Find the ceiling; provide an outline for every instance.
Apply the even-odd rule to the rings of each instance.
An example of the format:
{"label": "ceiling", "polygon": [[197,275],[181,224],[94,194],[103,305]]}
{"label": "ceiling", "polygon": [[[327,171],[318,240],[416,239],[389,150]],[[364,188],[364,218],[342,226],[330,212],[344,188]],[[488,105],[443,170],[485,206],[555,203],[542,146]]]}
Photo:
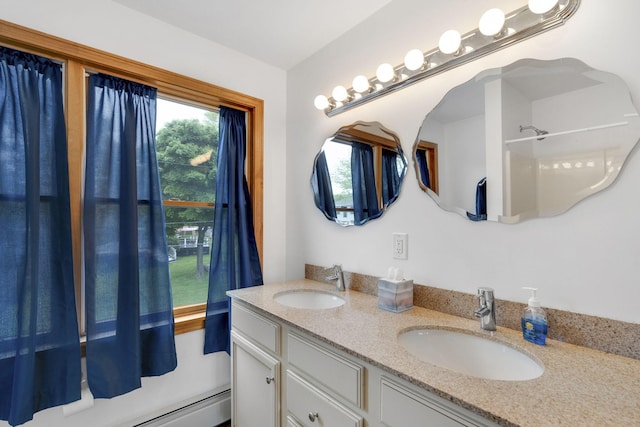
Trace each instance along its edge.
{"label": "ceiling", "polygon": [[114,0],[115,2],[192,33],[282,69],[287,70],[309,57],[390,2],[390,0],[193,0]]}

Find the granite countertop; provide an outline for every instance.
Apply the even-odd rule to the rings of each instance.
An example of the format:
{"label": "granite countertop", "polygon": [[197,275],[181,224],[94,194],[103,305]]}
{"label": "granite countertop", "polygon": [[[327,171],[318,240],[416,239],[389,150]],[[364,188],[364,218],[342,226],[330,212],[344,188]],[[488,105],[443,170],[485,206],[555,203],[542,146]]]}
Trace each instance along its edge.
{"label": "granite countertop", "polygon": [[[405,330],[420,327],[435,327],[461,329],[471,333],[491,337],[491,333],[479,329],[480,322],[418,307],[398,314],[378,309],[377,297],[351,290],[336,292],[334,286],[310,280],[304,279],[232,291],[229,295],[306,332],[331,345],[411,382],[502,425],[511,426],[640,426],[640,361],[553,340],[547,340],[547,345],[539,346],[523,340],[521,332],[499,327],[492,338],[515,347],[542,363],[546,369],[540,378],[526,381],[505,381],[481,379],[442,368],[416,358],[397,343],[397,335]],[[344,305],[336,308],[320,310],[297,309],[284,306],[274,301],[274,295],[281,291],[312,289],[334,292],[347,300]]]}

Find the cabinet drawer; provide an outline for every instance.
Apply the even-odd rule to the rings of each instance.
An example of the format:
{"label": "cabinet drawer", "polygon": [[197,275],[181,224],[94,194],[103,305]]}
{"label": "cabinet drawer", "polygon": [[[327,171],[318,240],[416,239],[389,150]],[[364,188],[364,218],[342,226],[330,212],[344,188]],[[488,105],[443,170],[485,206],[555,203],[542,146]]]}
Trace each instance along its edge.
{"label": "cabinet drawer", "polygon": [[276,354],[280,354],[280,325],[256,313],[234,301],[232,303],[232,327],[264,348]]}
{"label": "cabinet drawer", "polygon": [[478,422],[468,419],[447,406],[436,401],[436,396],[432,399],[414,392],[410,389],[387,378],[382,377],[380,395],[380,419],[385,426],[392,427],[400,427],[424,425],[432,425],[440,427],[481,426],[488,426],[493,424]]}
{"label": "cabinet drawer", "polygon": [[287,420],[287,427],[303,427],[303,425],[298,422],[293,415],[289,414],[288,413]]}
{"label": "cabinet drawer", "polygon": [[344,358],[336,353],[321,347],[300,336],[288,333],[288,358],[289,364],[311,377],[356,406],[363,407],[363,397],[364,367]]}
{"label": "cabinet drawer", "polygon": [[363,427],[363,418],[348,409],[338,402],[291,371],[287,371],[287,406],[288,410],[302,426],[313,427]]}

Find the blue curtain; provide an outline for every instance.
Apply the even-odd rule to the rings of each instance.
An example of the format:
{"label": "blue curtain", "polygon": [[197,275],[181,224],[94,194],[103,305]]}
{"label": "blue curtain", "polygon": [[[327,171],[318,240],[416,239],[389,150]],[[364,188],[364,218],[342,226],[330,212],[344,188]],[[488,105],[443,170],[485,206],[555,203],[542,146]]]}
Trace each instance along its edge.
{"label": "blue curtain", "polygon": [[317,156],[312,175],[311,183],[316,206],[323,212],[328,219],[335,220],[337,216],[335,203],[330,176],[326,159],[325,152],[321,151]]}
{"label": "blue curtain", "polygon": [[34,413],[47,408],[80,399],[80,351],[74,289],[66,134],[62,90],[62,75],[60,66],[44,58],[0,47],[0,418],[15,426],[31,420]]}
{"label": "blue curtain", "polygon": [[387,206],[395,201],[399,195],[402,176],[398,168],[398,153],[394,150],[382,149],[382,195],[383,205]]}
{"label": "blue curtain", "polygon": [[106,75],[90,75],[88,89],[86,172],[84,214],[87,336],[86,356],[89,387],[95,397],[109,398],[123,394],[141,386],[140,377],[161,375],[176,368],[176,357],[167,247],[155,145],[156,89]]}
{"label": "blue curtain", "polygon": [[423,185],[428,188],[431,188],[430,177],[428,163],[426,156],[426,150],[418,149],[416,152],[416,160],[419,169],[420,179]]}
{"label": "blue curtain", "polygon": [[476,184],[476,195],[475,204],[476,212],[475,214],[468,212],[467,213],[468,218],[474,221],[482,221],[487,220],[486,193],[486,177],[484,177]]}
{"label": "blue curtain", "polygon": [[213,231],[207,309],[205,325],[205,354],[224,350],[230,352],[230,302],[225,291],[259,285],[263,283],[262,275],[254,232],[252,209],[245,175],[246,129],[246,116],[244,112],[221,106],[219,117],[219,139],[217,165],[217,173]]}
{"label": "blue curtain", "polygon": [[354,225],[361,225],[370,219],[380,216],[382,212],[378,204],[378,199],[376,190],[373,154],[373,150],[371,146],[363,143],[352,142],[351,167],[353,191],[354,215]]}

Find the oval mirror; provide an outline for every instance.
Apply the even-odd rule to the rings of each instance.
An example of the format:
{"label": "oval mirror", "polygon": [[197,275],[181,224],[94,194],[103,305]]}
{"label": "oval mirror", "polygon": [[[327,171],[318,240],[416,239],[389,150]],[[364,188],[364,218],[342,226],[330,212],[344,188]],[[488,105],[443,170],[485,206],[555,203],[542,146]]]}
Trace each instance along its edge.
{"label": "oval mirror", "polygon": [[322,211],[326,218],[343,226],[364,224],[371,219],[378,218],[397,199],[403,179],[406,173],[407,163],[397,135],[377,122],[357,122],[351,125],[340,128],[336,133],[325,141],[320,151],[315,158],[311,181],[316,206]]}
{"label": "oval mirror", "polygon": [[466,218],[513,223],[532,218],[547,217],[563,213],[581,200],[609,186],[619,174],[625,160],[640,136],[640,122],[626,85],[617,75],[596,70],[576,59],[565,58],[546,61],[525,58],[505,67],[484,71],[471,80],[451,90],[424,120],[413,148],[413,157],[419,184],[442,208],[459,213]]}

